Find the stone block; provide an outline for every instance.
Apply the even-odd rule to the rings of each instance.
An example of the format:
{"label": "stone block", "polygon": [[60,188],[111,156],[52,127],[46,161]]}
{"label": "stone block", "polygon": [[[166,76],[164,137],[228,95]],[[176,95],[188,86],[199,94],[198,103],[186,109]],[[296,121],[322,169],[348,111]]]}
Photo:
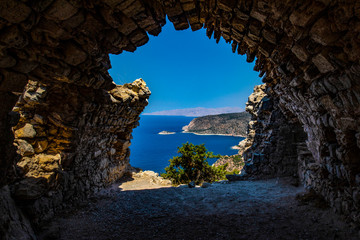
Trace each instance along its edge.
{"label": "stone block", "polygon": [[305,48],[299,45],[294,45],[291,50],[298,59],[304,62],[307,60],[309,55],[308,54]]}
{"label": "stone block", "polygon": [[116,7],[120,10],[126,15],[129,17],[133,17],[136,18],[136,16],[140,13],[145,11],[145,9],[141,1],[137,0],[127,0],[123,1]]}
{"label": "stone block", "polygon": [[84,12],[80,11],[78,13],[74,15],[70,18],[62,22],[62,26],[69,32],[73,31],[71,30],[78,27],[85,21],[85,16]]}
{"label": "stone block", "polygon": [[247,21],[245,20],[243,20],[239,18],[235,17],[234,19],[233,17],[232,23],[232,27],[234,28],[241,33],[245,31],[247,25]]}
{"label": "stone block", "polygon": [[217,2],[217,6],[221,9],[225,11],[232,12],[234,8],[235,8],[238,1],[236,0],[218,0]]}
{"label": "stone block", "polygon": [[[76,14],[78,10],[77,8],[72,5],[72,4],[65,0],[57,0],[53,3],[52,3],[45,13],[45,17],[49,19],[56,20],[65,20],[70,18]],[[60,10],[61,8],[61,12]]]}
{"label": "stone block", "polygon": [[165,6],[164,9],[166,13],[167,14],[170,21],[172,22],[175,21],[170,19],[174,19],[174,17],[179,16],[183,14],[183,10],[181,6],[180,2],[176,2],[172,7],[169,7]]}
{"label": "stone block", "polygon": [[137,47],[141,46],[148,42],[149,38],[145,31],[139,30],[137,30],[135,31],[129,35],[129,38],[132,43]]}
{"label": "stone block", "polygon": [[263,29],[262,32],[262,36],[269,42],[273,44],[276,44],[277,42],[277,35],[273,30],[267,29]]}
{"label": "stone block", "polygon": [[182,7],[185,12],[187,12],[192,11],[196,9],[196,6],[193,0],[184,0],[186,1],[180,0],[181,4]]}
{"label": "stone block", "polygon": [[329,22],[329,20],[325,18],[321,18],[315,23],[311,29],[309,34],[314,41],[321,44],[325,46],[329,45],[334,42],[340,37],[340,33],[334,33],[330,27]]}
{"label": "stone block", "polygon": [[259,11],[254,10],[254,7],[250,14],[250,16],[254,18],[263,23],[266,20],[267,16],[266,14]]}
{"label": "stone block", "polygon": [[332,71],[336,70],[335,69],[332,65],[323,54],[319,53],[321,54],[319,54],[312,58],[312,61],[321,73],[326,73]]}
{"label": "stone block", "polygon": [[70,42],[68,42],[64,47],[64,54],[65,56],[64,61],[69,64],[75,66],[79,65],[79,64],[84,62],[87,58],[87,54],[81,48],[74,43]]}
{"label": "stone block", "polygon": [[120,18],[120,20],[121,24],[119,28],[118,27],[119,32],[123,33],[124,35],[128,35],[132,32],[136,30],[138,28],[135,22],[131,19],[123,15]]}
{"label": "stone block", "polygon": [[321,3],[317,1],[311,1],[311,2],[292,12],[289,18],[290,22],[295,25],[297,26],[304,27],[310,22],[317,17],[318,14],[325,8],[324,4]]}
{"label": "stone block", "polygon": [[31,12],[31,9],[25,4],[21,1],[17,0],[12,0],[10,1],[1,1],[0,13],[0,17],[10,22],[11,23],[19,23],[27,19]]}
{"label": "stone block", "polygon": [[16,142],[18,150],[18,153],[23,156],[32,156],[35,152],[31,144],[26,141],[21,139],[17,139]]}
{"label": "stone block", "polygon": [[0,41],[6,44],[8,48],[11,47],[12,47],[20,49],[24,47],[28,44],[28,37],[16,26],[12,26],[5,29],[3,29],[0,35]]}
{"label": "stone block", "polygon": [[259,46],[258,50],[264,55],[262,56],[269,57],[270,57],[272,52],[275,48],[275,45],[274,45],[270,43],[265,40],[263,40],[259,45]]}
{"label": "stone block", "polygon": [[26,123],[24,127],[21,128],[16,130],[14,133],[15,137],[18,138],[34,138],[36,136],[36,132],[32,124]]}
{"label": "stone block", "polygon": [[35,146],[35,148],[34,149],[36,153],[41,153],[43,152],[47,149],[48,145],[48,141],[45,139],[41,139],[43,140],[37,140]]}

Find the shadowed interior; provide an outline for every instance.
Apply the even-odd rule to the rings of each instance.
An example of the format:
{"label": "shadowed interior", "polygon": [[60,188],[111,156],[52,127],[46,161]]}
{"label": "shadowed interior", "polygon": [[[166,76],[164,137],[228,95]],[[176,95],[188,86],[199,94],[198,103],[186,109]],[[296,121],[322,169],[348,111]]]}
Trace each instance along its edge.
{"label": "shadowed interior", "polygon": [[[63,201],[70,201],[78,195],[88,194],[116,179],[109,176],[109,166],[119,167],[127,165],[127,153],[132,129],[135,125],[150,93],[140,80],[126,86],[115,86],[107,70],[111,67],[108,53],[119,54],[123,51],[134,51],[148,41],[148,33],[155,36],[159,34],[167,16],[177,30],[206,28],[207,35],[218,41],[222,37],[230,43],[234,53],[246,54],[249,62],[256,60],[256,68],[266,85],[264,90],[285,122],[297,122],[297,126],[302,127],[307,136],[300,140],[307,143],[305,149],[312,160],[305,165],[304,183],[318,192],[340,213],[359,225],[360,183],[360,104],[360,39],[360,1],[320,1],[208,0],[125,0],[83,1],[61,0],[27,1],[9,0],[0,2],[0,132],[0,165],[1,169],[0,184],[5,195],[10,193],[28,214],[39,217],[50,216]],[[118,158],[109,164],[100,162],[112,153],[114,148]],[[80,187],[75,191],[64,190],[68,180]],[[247,154],[247,158],[252,161],[259,155]],[[122,121],[116,122],[117,113],[121,115]],[[53,137],[51,142],[44,143],[49,136]],[[18,100],[17,111],[12,111]],[[13,146],[15,133],[17,147]],[[53,192],[62,195],[54,198]],[[77,170],[81,165],[85,169]],[[26,176],[30,172],[35,174]]]}

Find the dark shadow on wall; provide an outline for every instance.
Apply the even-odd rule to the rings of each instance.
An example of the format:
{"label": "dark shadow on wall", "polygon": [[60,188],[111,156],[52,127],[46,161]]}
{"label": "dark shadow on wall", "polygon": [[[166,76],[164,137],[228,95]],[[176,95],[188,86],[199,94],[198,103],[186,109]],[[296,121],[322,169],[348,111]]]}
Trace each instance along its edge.
{"label": "dark shadow on wall", "polygon": [[294,115],[281,109],[277,100],[267,94],[265,85],[259,85],[254,88],[254,93],[249,98],[246,109],[252,117],[248,127],[248,137],[244,141],[243,155],[245,162],[245,172],[250,176],[259,178],[270,177],[292,176],[301,180],[303,179],[303,172],[299,170],[303,168],[303,164],[306,160],[306,164],[310,163],[314,161],[306,145],[307,135],[304,131],[302,126]]}

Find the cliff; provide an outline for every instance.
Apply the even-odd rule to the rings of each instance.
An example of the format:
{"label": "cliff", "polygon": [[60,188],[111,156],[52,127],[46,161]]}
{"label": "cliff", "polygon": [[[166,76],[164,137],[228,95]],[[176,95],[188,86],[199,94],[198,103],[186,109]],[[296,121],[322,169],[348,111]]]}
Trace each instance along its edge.
{"label": "cliff", "polygon": [[250,114],[246,112],[239,113],[232,113],[206,116],[193,119],[188,125],[183,127],[183,131],[187,132],[199,134],[216,134],[227,135],[246,136],[248,122],[250,121]]}

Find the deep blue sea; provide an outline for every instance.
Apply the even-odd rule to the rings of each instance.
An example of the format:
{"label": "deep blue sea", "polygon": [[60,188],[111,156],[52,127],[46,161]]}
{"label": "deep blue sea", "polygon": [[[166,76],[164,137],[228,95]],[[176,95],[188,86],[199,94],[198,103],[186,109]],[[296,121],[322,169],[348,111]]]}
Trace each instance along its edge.
{"label": "deep blue sea", "polygon": [[[141,116],[140,122],[140,126],[134,129],[132,143],[130,147],[130,164],[135,167],[138,167],[144,170],[151,170],[160,173],[164,172],[164,168],[169,165],[169,161],[173,156],[177,155],[177,148],[183,143],[189,142],[195,144],[200,144],[204,143],[207,149],[215,154],[228,155],[236,154],[238,150],[231,149],[231,147],[238,144],[244,138],[240,137],[209,135],[197,135],[190,133],[182,133],[182,127],[189,124],[193,117],[173,116]],[[175,134],[167,135],[158,135],[162,131],[166,131],[175,132]],[[215,159],[210,159],[208,163],[212,164],[217,160]]]}

